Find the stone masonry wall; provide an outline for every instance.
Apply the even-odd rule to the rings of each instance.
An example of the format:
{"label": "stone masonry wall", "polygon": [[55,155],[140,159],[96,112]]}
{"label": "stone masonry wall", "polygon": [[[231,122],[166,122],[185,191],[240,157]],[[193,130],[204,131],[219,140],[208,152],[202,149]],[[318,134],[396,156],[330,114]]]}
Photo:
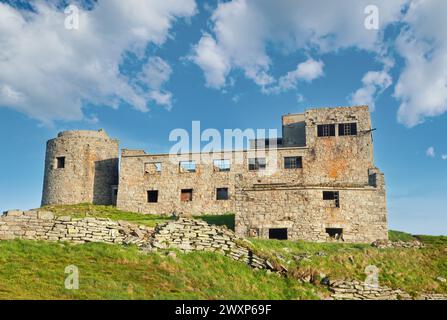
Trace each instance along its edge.
{"label": "stone masonry wall", "polygon": [[411,300],[412,298],[409,294],[401,290],[397,289],[392,289],[388,287],[384,286],[372,286],[359,281],[331,281],[329,285],[330,291],[333,292],[332,298],[336,300]]}
{"label": "stone masonry wall", "polygon": [[[239,236],[248,237],[252,236],[267,238],[269,228],[288,228],[289,239],[302,239],[314,241],[328,241],[326,228],[343,228],[343,240],[350,242],[369,242],[387,238],[387,217],[384,175],[374,167],[370,118],[368,106],[312,109],[297,118],[305,122],[306,147],[280,148],[274,152],[260,149],[212,154],[151,155],[141,151],[123,150],[122,155],[117,207],[121,209],[152,214],[222,214],[228,212],[236,212],[236,231]],[[336,137],[317,137],[317,125],[336,123]],[[339,123],[357,123],[357,136],[338,136]],[[265,170],[248,171],[248,160],[255,157],[266,158],[267,166]],[[284,165],[285,157],[300,156],[303,162],[303,168],[286,169]],[[323,201],[323,191],[339,191],[340,207],[336,208],[333,201]],[[212,162],[217,159],[231,160],[230,171],[218,172]],[[179,162],[196,160],[196,172],[180,171]],[[216,200],[216,188],[229,188],[229,200]],[[181,189],[193,189],[193,200],[186,202],[180,200]],[[147,203],[148,190],[158,190],[158,199],[157,203]],[[160,171],[155,170],[154,162],[162,166]]]}
{"label": "stone masonry wall", "polygon": [[103,218],[94,218],[74,219],[68,216],[64,216],[56,217],[52,212],[36,210],[30,211],[17,211],[9,211],[0,217],[0,240],[22,239],[33,240],[58,241],[64,241],[76,243],[99,242],[121,244],[128,244],[132,243],[140,246],[145,245],[152,235],[153,230],[142,226],[133,225],[123,221],[118,222]]}
{"label": "stone masonry wall", "polygon": [[[149,214],[164,214],[168,215],[174,212],[191,215],[210,214],[224,214],[228,212],[235,213],[235,178],[237,174],[242,174],[252,181],[261,183],[274,182],[279,183],[283,181],[303,182],[302,169],[290,170],[283,170],[285,156],[305,156],[305,148],[287,148],[270,153],[263,150],[258,150],[216,153],[211,156],[206,154],[160,155],[147,154],[143,151],[137,151],[123,150],[121,159],[118,198],[117,205],[119,209]],[[268,168],[264,171],[254,172],[248,170],[248,158],[266,157]],[[196,160],[196,172],[182,172],[179,167],[179,162],[189,160]],[[218,171],[214,166],[213,160],[221,159],[230,160],[231,166],[229,171]],[[229,200],[216,200],[216,188],[228,188],[229,194]],[[193,200],[189,202],[182,202],[180,196],[182,189],[193,189]],[[147,203],[147,190],[158,190],[158,203]],[[161,171],[157,172],[151,166],[155,163],[161,163]]]}
{"label": "stone masonry wall", "polygon": [[[269,238],[269,228],[286,228],[288,232],[288,239],[296,240],[301,239],[311,241],[332,241],[326,232],[326,228],[343,228],[343,240],[347,242],[357,242],[370,243],[376,240],[386,240],[388,236],[387,219],[385,204],[385,193],[374,187],[354,188],[343,188],[338,189],[318,187],[313,188],[290,185],[282,186],[255,186],[241,187],[239,197],[236,219],[236,233],[242,237],[252,237]],[[337,190],[339,194],[339,207],[335,207],[335,200],[323,200],[323,191]]]}
{"label": "stone masonry wall", "polygon": [[234,260],[242,262],[256,269],[276,270],[274,266],[266,260],[256,255],[248,248],[239,243],[242,239],[237,238],[233,232],[224,227],[210,225],[203,221],[182,218],[157,225],[155,229],[128,223],[124,221],[114,221],[104,218],[92,218],[74,219],[68,216],[56,217],[52,212],[39,210],[26,211],[10,210],[0,217],[0,240],[6,240],[19,239],[69,242],[78,244],[90,242],[98,242],[118,244],[134,244],[144,251],[152,251],[160,249],[176,248],[185,252],[196,251],[209,251],[222,254]]}
{"label": "stone masonry wall", "polygon": [[[98,131],[69,131],[61,132],[57,138],[47,141],[44,182],[42,200],[42,205],[87,203],[111,205],[113,201],[112,186],[118,184],[118,161],[119,148],[118,141],[110,138],[102,129]],[[65,157],[64,168],[57,168],[57,157]]]}
{"label": "stone masonry wall", "polygon": [[[303,169],[298,173],[293,170],[284,170],[296,175],[292,178],[285,179],[280,182],[267,178],[262,181],[257,181],[246,175],[240,175],[236,180],[236,233],[242,237],[254,237],[269,238],[269,228],[286,228],[289,239],[302,239],[312,241],[326,241],[331,240],[326,232],[327,228],[343,229],[343,240],[347,242],[363,242],[370,243],[376,240],[385,240],[388,236],[385,186],[384,175],[373,165],[371,127],[369,112],[367,107],[358,107],[343,108],[315,109],[308,110],[305,114],[307,147],[303,159]],[[332,124],[357,123],[358,134],[353,136],[338,136],[338,126],[336,125],[336,137],[317,137],[317,125]],[[335,200],[323,200],[323,191],[339,192],[339,207],[335,206]]]}
{"label": "stone masonry wall", "polygon": [[193,251],[205,251],[216,252],[228,256],[234,260],[243,262],[248,265],[256,269],[274,269],[271,263],[255,254],[248,248],[239,244],[242,239],[236,237],[233,232],[224,227],[210,225],[203,221],[191,219],[180,218],[176,221],[160,224],[156,227],[151,247],[163,249],[170,248],[176,248],[186,252]]}

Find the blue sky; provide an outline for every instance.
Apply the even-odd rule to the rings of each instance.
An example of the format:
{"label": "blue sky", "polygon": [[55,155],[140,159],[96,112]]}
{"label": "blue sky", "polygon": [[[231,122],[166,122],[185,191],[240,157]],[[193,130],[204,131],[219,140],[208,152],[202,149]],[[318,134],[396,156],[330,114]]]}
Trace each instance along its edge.
{"label": "blue sky", "polygon": [[365,28],[364,21],[369,15],[364,10],[371,1],[345,0],[335,5],[327,1],[257,1],[244,0],[217,2],[172,1],[152,2],[135,0],[123,1],[73,2],[79,10],[79,29],[68,30],[64,24],[69,13],[64,13],[67,1],[33,1],[29,7],[22,1],[0,1],[0,141],[2,153],[0,160],[0,210],[39,207],[42,188],[45,142],[62,130],[103,128],[113,137],[119,138],[122,148],[144,148],[147,152],[164,152],[170,150],[169,133],[176,128],[190,129],[192,120],[201,120],[201,128],[275,128],[280,129],[281,114],[305,111],[307,107],[345,105],[364,103],[375,106],[372,114],[376,164],[386,175],[390,228],[416,233],[447,234],[447,156],[446,129],[447,121],[447,25],[443,15],[447,9],[446,2],[417,0],[375,1],[380,21],[378,30]]}

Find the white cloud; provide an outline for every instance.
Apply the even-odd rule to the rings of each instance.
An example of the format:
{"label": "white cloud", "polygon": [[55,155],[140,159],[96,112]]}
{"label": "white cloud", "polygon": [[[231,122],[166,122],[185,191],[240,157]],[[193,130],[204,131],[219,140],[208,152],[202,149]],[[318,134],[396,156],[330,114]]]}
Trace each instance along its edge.
{"label": "white cloud", "polygon": [[263,92],[268,94],[273,93],[277,94],[284,91],[295,89],[299,81],[311,82],[316,79],[324,75],[323,67],[324,69],[324,63],[320,60],[309,59],[297,65],[296,69],[287,73],[279,78],[276,85],[268,87],[263,86],[262,91]]}
{"label": "white cloud", "polygon": [[149,94],[150,99],[156,102],[157,104],[162,105],[171,110],[172,104],[172,92],[162,90],[163,85],[168,81],[172,73],[172,69],[170,65],[160,57],[150,57],[147,62],[143,67],[141,71],[138,75],[138,81],[148,88]]}
{"label": "white cloud", "polygon": [[426,154],[429,158],[430,157],[434,158],[436,156],[434,147],[429,147],[426,152]]}
{"label": "white cloud", "polygon": [[409,26],[401,32],[396,42],[397,51],[405,59],[405,66],[396,84],[394,95],[401,103],[398,112],[398,120],[407,126],[412,127],[421,123],[428,117],[434,117],[447,112],[447,21],[446,17],[447,7],[447,1],[424,0],[413,0],[404,20]]}
{"label": "white cloud", "polygon": [[279,78],[279,86],[283,89],[288,89],[296,87],[297,81],[303,81],[310,82],[324,75],[323,68],[324,64],[321,60],[317,61],[311,58],[302,63],[298,64],[295,70],[287,73],[286,75]]}
{"label": "white cloud", "polygon": [[221,50],[217,45],[215,41],[209,34],[204,34],[197,45],[193,49],[193,54],[190,59],[200,66],[204,72],[207,87],[218,88],[225,86],[226,81],[226,77],[230,70],[230,64],[225,55],[221,51]]}
{"label": "white cloud", "polygon": [[442,160],[447,160],[447,154],[442,154],[444,155],[441,155]]}
{"label": "white cloud", "polygon": [[262,88],[274,85],[276,81],[270,72],[272,62],[267,52],[268,47],[279,48],[284,55],[302,49],[315,49],[320,53],[334,52],[344,48],[352,47],[375,52],[381,51],[383,31],[389,24],[398,21],[401,16],[401,9],[407,0],[398,0],[394,1],[380,0],[374,2],[380,8],[380,31],[368,30],[364,27],[365,15],[364,10],[370,4],[370,0],[347,0],[340,2],[321,0],[308,1],[302,0],[287,0],[279,2],[268,0],[234,0],[219,3],[212,16],[212,34],[205,34],[193,50],[193,59],[203,70],[208,85],[215,88],[221,88],[225,86],[227,77],[231,70],[238,69],[242,70],[247,78],[252,80]]}
{"label": "white cloud", "polygon": [[143,67],[141,71],[138,76],[139,80],[146,84],[149,87],[153,89],[160,89],[169,79],[172,73],[172,69],[168,63],[159,57],[150,57],[147,62]]}
{"label": "white cloud", "polygon": [[[168,93],[145,92],[133,86],[134,81],[124,78],[119,69],[124,52],[131,51],[143,59],[145,47],[150,43],[160,46],[168,39],[171,26],[176,19],[193,16],[196,9],[194,0],[147,1],[143,0],[110,0],[98,2],[91,11],[80,9],[79,30],[69,30],[64,27],[65,13],[53,5],[42,2],[32,2],[34,12],[16,9],[5,3],[0,3],[0,94],[0,106],[14,109],[47,123],[57,119],[70,120],[79,120],[83,118],[82,106],[84,101],[116,107],[123,102],[127,102],[137,109],[144,112],[148,110],[148,102],[152,100],[159,103],[166,103]],[[149,80],[154,85],[167,81],[163,77]],[[165,77],[167,73],[160,72]]]}
{"label": "white cloud", "polygon": [[349,97],[350,103],[354,105],[366,105],[370,106],[371,111],[375,109],[375,101],[376,97],[389,87],[391,86],[392,82],[392,78],[386,70],[381,71],[370,71],[366,73],[362,79],[363,87],[360,88]]}

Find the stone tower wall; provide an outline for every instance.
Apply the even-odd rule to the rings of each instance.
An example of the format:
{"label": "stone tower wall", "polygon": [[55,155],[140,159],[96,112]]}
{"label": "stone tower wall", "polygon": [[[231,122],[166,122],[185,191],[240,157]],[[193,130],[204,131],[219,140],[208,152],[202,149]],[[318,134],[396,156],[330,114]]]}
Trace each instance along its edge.
{"label": "stone tower wall", "polygon": [[[58,137],[47,142],[45,166],[45,172],[42,201],[42,205],[88,203],[109,205],[113,203],[112,186],[118,184],[118,163],[119,145],[117,140],[109,138],[103,130],[97,131],[67,131],[59,133]],[[63,168],[58,168],[58,158],[63,158]]]}

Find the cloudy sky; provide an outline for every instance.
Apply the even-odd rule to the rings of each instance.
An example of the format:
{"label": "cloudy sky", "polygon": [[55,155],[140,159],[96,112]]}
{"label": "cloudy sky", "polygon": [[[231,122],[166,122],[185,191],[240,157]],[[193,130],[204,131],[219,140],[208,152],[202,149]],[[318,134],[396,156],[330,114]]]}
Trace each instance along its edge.
{"label": "cloudy sky", "polygon": [[169,132],[176,128],[191,129],[191,121],[200,119],[202,128],[279,128],[281,114],[304,111],[307,107],[367,104],[371,107],[375,136],[375,156],[377,164],[386,174],[391,228],[418,233],[447,234],[447,133],[447,2],[442,0],[343,0],[339,1],[263,0],[199,1],[190,0],[8,1],[0,0],[0,141],[1,145],[0,172],[0,209],[37,207],[40,202],[43,175],[44,143],[62,130],[103,128],[128,148],[143,148],[149,152],[169,151]]}

